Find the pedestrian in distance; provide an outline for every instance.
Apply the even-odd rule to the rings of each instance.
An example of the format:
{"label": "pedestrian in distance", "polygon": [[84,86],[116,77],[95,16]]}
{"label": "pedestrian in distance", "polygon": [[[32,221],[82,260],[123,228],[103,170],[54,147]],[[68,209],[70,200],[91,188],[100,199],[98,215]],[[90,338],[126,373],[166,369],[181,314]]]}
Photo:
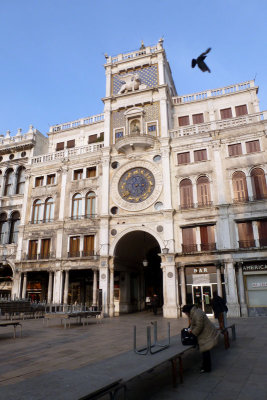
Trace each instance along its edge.
{"label": "pedestrian in distance", "polygon": [[228,308],[224,299],[221,297],[215,292],[213,299],[211,300],[211,304],[214,314],[215,318],[217,318],[219,323],[219,326],[221,330],[223,332],[227,325],[226,318],[226,313],[228,312]]}
{"label": "pedestrian in distance", "polygon": [[197,338],[199,350],[202,354],[202,360],[201,373],[207,372],[211,372],[211,357],[210,350],[218,344],[219,334],[215,326],[208,318],[204,312],[193,304],[187,304],[182,307],[182,312],[186,314],[190,321],[190,325],[189,329]]}
{"label": "pedestrian in distance", "polygon": [[159,303],[157,294],[154,294],[151,299],[152,306],[152,310],[155,316],[156,314],[157,316],[157,311]]}

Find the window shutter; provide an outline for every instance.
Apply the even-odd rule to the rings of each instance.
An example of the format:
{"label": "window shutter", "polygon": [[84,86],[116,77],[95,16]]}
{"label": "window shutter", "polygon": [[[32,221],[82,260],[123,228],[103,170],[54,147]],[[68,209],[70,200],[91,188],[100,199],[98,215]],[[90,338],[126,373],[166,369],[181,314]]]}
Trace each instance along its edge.
{"label": "window shutter", "polygon": [[221,119],[225,119],[232,118],[232,112],[231,108],[225,108],[227,109],[222,109],[220,110],[221,118]]}
{"label": "window shutter", "polygon": [[182,231],[183,244],[186,245],[190,245],[195,244],[195,239],[194,228],[190,227],[191,228],[183,228]]}
{"label": "window shutter", "polygon": [[203,113],[199,113],[201,114],[193,114],[193,124],[199,124],[204,123],[204,118]]}
{"label": "window shutter", "polygon": [[230,157],[233,156],[240,155],[242,154],[242,150],[241,143],[236,143],[238,144],[228,145],[228,152]]}
{"label": "window shutter", "polygon": [[205,149],[201,149],[203,150],[198,150],[194,151],[194,160],[195,162],[207,160],[207,150]]}
{"label": "window shutter", "polygon": [[235,109],[236,113],[236,117],[244,115],[247,115],[248,113],[247,109],[247,105],[239,105],[241,106],[236,106]]}
{"label": "window shutter", "polygon": [[64,142],[58,142],[56,145],[56,151],[59,151],[64,150]]}
{"label": "window shutter", "polygon": [[247,153],[251,153],[260,151],[260,147],[259,140],[255,140],[247,142],[246,143],[246,147]]}
{"label": "window shutter", "polygon": [[91,144],[97,142],[97,134],[92,134],[94,135],[90,135],[88,138],[88,143]]}
{"label": "window shutter", "polygon": [[67,148],[71,148],[75,147],[75,139],[67,141]]}
{"label": "window shutter", "polygon": [[189,116],[187,115],[188,116],[183,116],[178,118],[179,126],[184,126],[189,125]]}
{"label": "window shutter", "polygon": [[178,156],[178,162],[179,166],[181,164],[186,164],[190,163],[190,152],[186,152],[184,153],[179,153]]}

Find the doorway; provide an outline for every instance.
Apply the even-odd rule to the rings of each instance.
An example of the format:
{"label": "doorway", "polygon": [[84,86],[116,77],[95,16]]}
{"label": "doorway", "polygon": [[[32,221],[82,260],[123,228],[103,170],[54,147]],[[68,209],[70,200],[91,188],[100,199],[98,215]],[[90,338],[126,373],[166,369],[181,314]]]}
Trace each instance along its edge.
{"label": "doorway", "polygon": [[213,296],[212,288],[212,284],[207,284],[203,285],[194,285],[192,286],[193,292],[193,303],[197,305],[197,307],[201,308],[207,315],[213,315],[213,311],[211,305],[211,300]]}
{"label": "doorway", "polygon": [[161,251],[158,242],[150,233],[143,231],[133,231],[123,236],[117,244],[114,253],[114,299],[115,315],[119,315],[122,313],[128,313],[142,311],[148,308],[149,300],[156,293],[159,300],[159,307],[163,306],[163,282],[161,266],[161,259],[158,255]]}

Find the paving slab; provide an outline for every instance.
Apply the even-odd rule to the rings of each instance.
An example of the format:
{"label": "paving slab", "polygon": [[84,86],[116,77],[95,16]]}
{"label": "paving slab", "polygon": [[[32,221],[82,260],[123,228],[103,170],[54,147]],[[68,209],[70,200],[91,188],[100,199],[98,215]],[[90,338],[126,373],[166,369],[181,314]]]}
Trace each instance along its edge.
{"label": "paving slab", "polygon": [[[56,324],[44,327],[42,319],[23,320],[22,338],[13,339],[7,327],[0,334],[0,400],[24,400],[38,399],[38,393],[42,394],[42,387],[46,388],[51,399],[59,399],[58,381],[64,387],[69,396],[61,399],[79,400],[79,394],[72,384],[74,379],[81,387],[86,380],[86,373],[89,369],[96,382],[101,383],[104,379],[100,366],[110,362],[110,378],[113,378],[113,372],[116,367],[110,360],[124,353],[133,352],[133,326],[137,325],[137,340],[138,346],[144,345],[146,340],[146,326],[157,319],[159,341],[167,337],[167,321],[171,323],[171,336],[177,335],[187,323],[187,319],[168,320],[159,315],[155,316],[148,312],[110,318],[106,318],[100,323],[90,322],[88,326],[71,325],[68,329]],[[266,363],[267,359],[267,334],[263,334],[258,341],[257,332],[267,332],[267,317],[262,317],[229,319],[236,324],[237,342],[230,341],[231,346],[229,350],[224,349],[222,336],[217,348],[212,351],[213,371],[208,374],[199,374],[201,356],[197,351],[185,359],[184,384],[178,384],[177,388],[172,387],[170,368],[168,364],[162,366],[131,381],[127,386],[127,400],[164,400],[181,398],[188,399],[217,399],[256,400],[267,399]],[[140,356],[142,360],[146,356]]]}

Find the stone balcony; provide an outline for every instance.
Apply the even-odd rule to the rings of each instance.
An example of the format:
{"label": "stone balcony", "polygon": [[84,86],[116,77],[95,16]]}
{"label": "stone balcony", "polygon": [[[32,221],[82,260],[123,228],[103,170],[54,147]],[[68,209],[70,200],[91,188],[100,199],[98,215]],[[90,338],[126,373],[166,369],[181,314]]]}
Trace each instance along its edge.
{"label": "stone balcony", "polygon": [[96,115],[84,118],[79,119],[74,121],[68,122],[61,124],[54,125],[50,127],[49,134],[63,131],[78,128],[80,127],[98,123],[104,121],[104,113],[102,113]]}
{"label": "stone balcony", "polygon": [[153,135],[138,133],[140,134],[130,134],[123,137],[117,139],[115,145],[116,150],[119,152],[126,154],[126,155],[134,151],[138,152],[143,151],[149,148],[153,148],[156,142],[157,142],[157,138]]}
{"label": "stone balcony", "polygon": [[263,121],[267,122],[267,111],[263,111],[258,113],[252,114],[243,115],[238,117],[221,120],[207,122],[207,123],[188,125],[169,131],[170,138],[175,138],[185,136],[193,135],[210,132],[212,131],[233,128],[246,125],[258,123]]}

